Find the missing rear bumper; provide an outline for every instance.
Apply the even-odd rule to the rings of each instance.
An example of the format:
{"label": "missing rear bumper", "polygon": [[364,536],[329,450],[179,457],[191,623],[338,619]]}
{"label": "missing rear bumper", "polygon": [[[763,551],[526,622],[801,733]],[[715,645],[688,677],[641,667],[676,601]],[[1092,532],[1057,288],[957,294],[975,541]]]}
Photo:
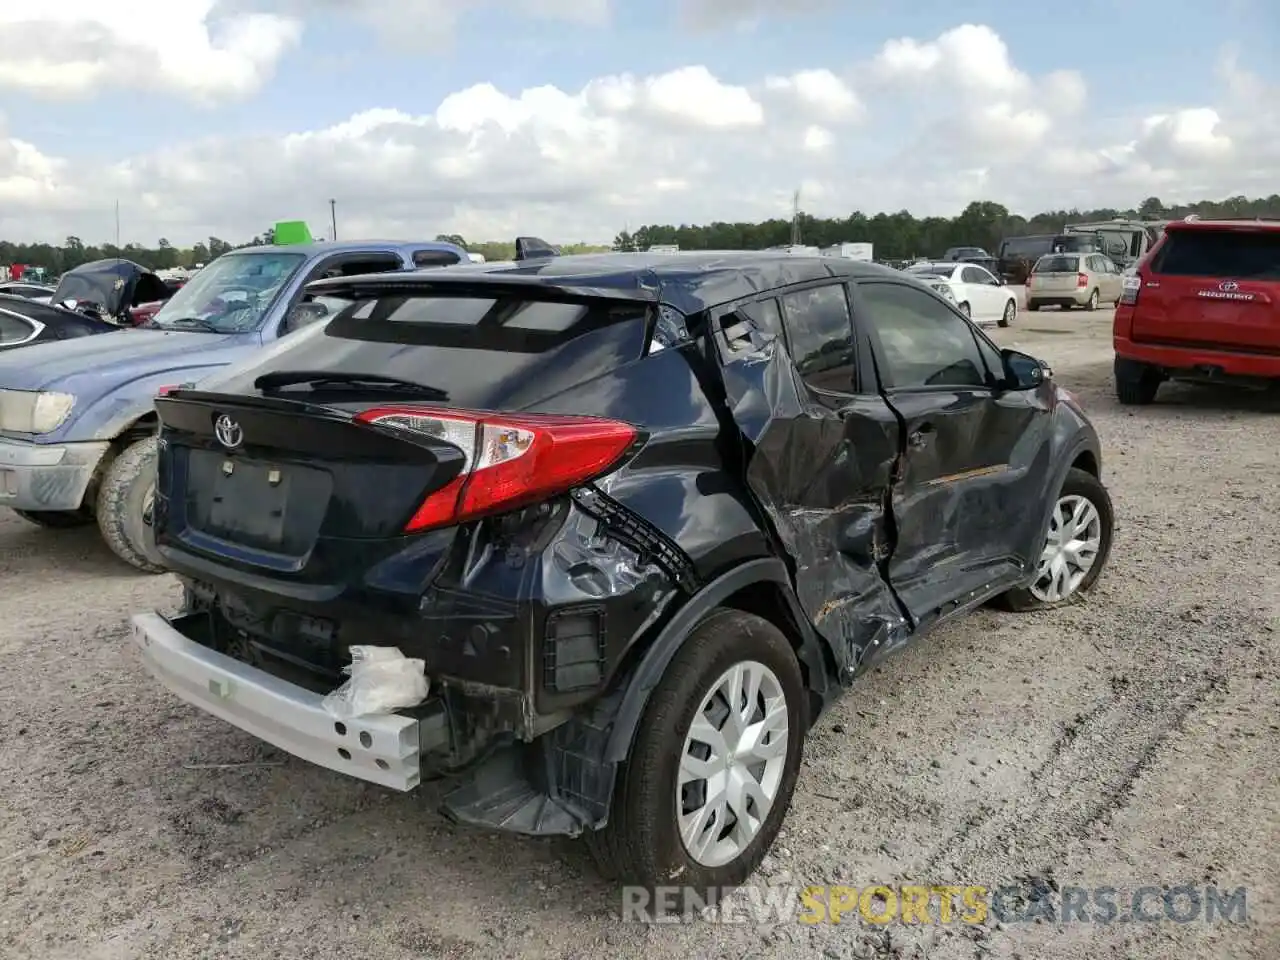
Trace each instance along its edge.
{"label": "missing rear bumper", "polygon": [[323,696],[288,682],[206,647],[183,632],[198,629],[199,614],[168,620],[155,612],[132,617],[133,637],[150,672],[172,692],[185,701],[297,757],[326,768],[403,792],[416,788],[421,780],[419,720],[398,715],[368,716],[337,723],[322,707]]}

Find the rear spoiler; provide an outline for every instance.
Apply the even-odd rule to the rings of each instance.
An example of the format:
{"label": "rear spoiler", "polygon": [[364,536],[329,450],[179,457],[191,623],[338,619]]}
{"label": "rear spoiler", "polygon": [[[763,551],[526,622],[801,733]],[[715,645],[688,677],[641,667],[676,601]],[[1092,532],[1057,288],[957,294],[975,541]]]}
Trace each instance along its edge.
{"label": "rear spoiler", "polygon": [[516,237],[514,261],[551,258],[561,256],[561,249],[551,245],[538,237]]}

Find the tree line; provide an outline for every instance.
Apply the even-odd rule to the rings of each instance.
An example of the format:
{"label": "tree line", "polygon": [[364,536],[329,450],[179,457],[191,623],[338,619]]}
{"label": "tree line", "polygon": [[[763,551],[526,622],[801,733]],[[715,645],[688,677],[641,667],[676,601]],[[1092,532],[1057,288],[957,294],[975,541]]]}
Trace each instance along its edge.
{"label": "tree line", "polygon": [[[856,211],[845,218],[816,218],[801,212],[797,218],[801,243],[823,247],[845,242],[871,242],[877,259],[904,259],[941,256],[950,247],[978,246],[995,255],[1003,238],[1057,233],[1068,223],[1115,219],[1172,220],[1195,214],[1203,218],[1280,218],[1280,194],[1264,198],[1252,199],[1240,196],[1224,200],[1167,205],[1154,196],[1130,209],[1057,210],[1040,213],[1029,218],[1010,212],[1005,206],[989,201],[973,201],[958,217],[915,217],[908,211],[870,215]],[[773,219],[758,223],[715,222],[704,225],[643,225],[633,232],[623,231],[614,238],[614,250],[644,250],[653,245],[678,245],[681,250],[717,250],[762,249],[791,243],[793,224],[790,219]]]}
{"label": "tree line", "polygon": [[[1262,198],[1233,197],[1227,200],[1168,205],[1153,196],[1132,209],[1057,210],[1025,218],[992,201],[973,201],[958,217],[915,217],[907,211],[870,215],[857,211],[844,218],[818,218],[800,212],[798,223],[802,243],[823,246],[844,242],[871,242],[877,259],[904,259],[920,256],[938,256],[951,246],[981,246],[994,254],[1005,237],[1058,232],[1066,223],[1112,219],[1119,217],[1149,220],[1178,219],[1194,213],[1202,217],[1280,218],[1280,194]],[[272,233],[269,229],[238,245],[213,236],[189,247],[178,247],[161,237],[153,248],[131,242],[119,247],[111,243],[87,244],[78,236],[68,236],[62,245],[0,241],[0,266],[18,263],[44,267],[52,277],[93,260],[121,257],[155,270],[194,266],[208,262],[231,249],[272,243]],[[646,250],[649,246],[675,244],[683,250],[726,249],[758,249],[790,243],[793,226],[791,220],[773,219],[758,223],[715,222],[704,225],[647,225],[616,235],[612,250]],[[510,260],[514,255],[514,242],[468,242],[457,234],[438,234],[436,240],[452,242],[489,260]],[[611,247],[577,243],[561,246],[564,253],[597,252]]]}

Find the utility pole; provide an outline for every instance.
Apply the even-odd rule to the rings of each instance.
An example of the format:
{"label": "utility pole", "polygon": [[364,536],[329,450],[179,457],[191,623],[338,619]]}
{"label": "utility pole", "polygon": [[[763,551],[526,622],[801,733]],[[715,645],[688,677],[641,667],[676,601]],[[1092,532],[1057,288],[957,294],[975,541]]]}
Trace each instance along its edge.
{"label": "utility pole", "polygon": [[118,251],[120,247],[120,206],[118,198],[115,202],[115,244]]}
{"label": "utility pole", "polygon": [[331,220],[332,238],[335,243],[337,239],[336,220],[336,199],[329,199],[329,203],[331,211]]}
{"label": "utility pole", "polygon": [[793,194],[793,211],[791,231],[791,246],[799,246],[801,242],[800,219],[800,191],[798,187]]}

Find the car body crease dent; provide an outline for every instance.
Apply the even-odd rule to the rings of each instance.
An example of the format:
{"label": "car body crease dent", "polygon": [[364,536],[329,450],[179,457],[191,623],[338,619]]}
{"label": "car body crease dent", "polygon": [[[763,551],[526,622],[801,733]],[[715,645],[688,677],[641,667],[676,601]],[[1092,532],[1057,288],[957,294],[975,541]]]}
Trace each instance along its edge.
{"label": "car body crease dent", "polygon": [[[885,437],[860,436],[857,428],[849,430],[840,414],[813,400],[792,372],[793,366],[782,340],[754,330],[751,349],[723,364],[725,393],[732,416],[747,444],[746,483],[769,520],[781,548],[791,562],[796,595],[807,618],[830,647],[846,683],[873,652],[908,638],[911,627],[884,571],[892,529],[887,493],[899,452],[896,437],[891,447]],[[882,398],[867,398],[883,408]]]}

